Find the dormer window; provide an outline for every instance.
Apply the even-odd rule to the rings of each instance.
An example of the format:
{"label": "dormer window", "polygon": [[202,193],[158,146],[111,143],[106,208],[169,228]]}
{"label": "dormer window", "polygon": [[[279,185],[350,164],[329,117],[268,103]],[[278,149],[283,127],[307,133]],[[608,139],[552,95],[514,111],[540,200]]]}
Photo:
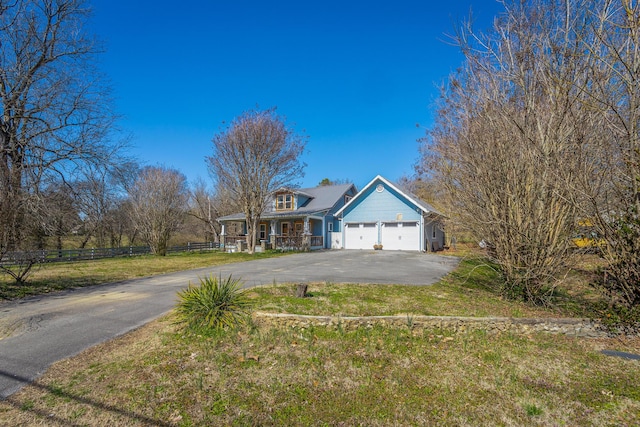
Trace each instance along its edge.
{"label": "dormer window", "polygon": [[276,210],[293,210],[293,195],[291,194],[277,194],[276,197]]}

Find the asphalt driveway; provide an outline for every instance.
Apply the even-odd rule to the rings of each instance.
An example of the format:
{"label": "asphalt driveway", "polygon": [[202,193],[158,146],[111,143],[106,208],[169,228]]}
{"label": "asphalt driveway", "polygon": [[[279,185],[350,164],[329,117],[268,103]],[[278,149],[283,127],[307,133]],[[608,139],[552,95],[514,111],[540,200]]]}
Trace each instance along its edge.
{"label": "asphalt driveway", "polygon": [[74,355],[91,346],[108,340],[141,326],[171,310],[175,304],[177,291],[209,274],[225,276],[230,274],[244,281],[246,287],[276,283],[297,282],[365,283],[430,285],[457,266],[457,258],[418,253],[381,251],[352,251],[342,250],[306,253],[192,270],[92,287],[0,304],[0,398],[6,398],[45,372],[52,363]]}

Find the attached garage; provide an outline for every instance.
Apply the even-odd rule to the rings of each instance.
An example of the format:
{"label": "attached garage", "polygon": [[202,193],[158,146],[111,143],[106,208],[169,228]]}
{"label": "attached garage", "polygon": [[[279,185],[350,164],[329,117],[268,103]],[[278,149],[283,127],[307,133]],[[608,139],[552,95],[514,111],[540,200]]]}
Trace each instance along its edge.
{"label": "attached garage", "polygon": [[344,247],[347,249],[373,249],[373,245],[378,244],[378,228],[377,223],[368,222],[364,223],[346,223],[344,230],[345,231],[344,238]]}
{"label": "attached garage", "polygon": [[444,247],[444,234],[441,222],[442,215],[437,212],[434,208],[378,175],[336,213],[336,217],[340,218],[342,226],[343,248],[348,249],[374,249],[374,245],[382,245],[382,250],[428,251]]}
{"label": "attached garage", "polygon": [[381,229],[381,243],[384,250],[401,250],[420,251],[420,237],[419,222],[383,222]]}

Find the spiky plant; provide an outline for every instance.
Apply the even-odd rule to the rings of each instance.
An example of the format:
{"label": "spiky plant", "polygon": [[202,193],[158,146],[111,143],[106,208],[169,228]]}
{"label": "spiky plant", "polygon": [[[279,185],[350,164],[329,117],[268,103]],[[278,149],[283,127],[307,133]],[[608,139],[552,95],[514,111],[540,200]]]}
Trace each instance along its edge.
{"label": "spiky plant", "polygon": [[241,290],[242,284],[239,279],[233,279],[231,275],[224,280],[211,275],[200,279],[200,285],[196,286],[190,283],[187,289],[178,292],[179,301],[176,307],[178,322],[186,324],[188,328],[195,331],[212,330],[219,330],[243,323],[250,312],[251,301],[247,297],[245,290]]}

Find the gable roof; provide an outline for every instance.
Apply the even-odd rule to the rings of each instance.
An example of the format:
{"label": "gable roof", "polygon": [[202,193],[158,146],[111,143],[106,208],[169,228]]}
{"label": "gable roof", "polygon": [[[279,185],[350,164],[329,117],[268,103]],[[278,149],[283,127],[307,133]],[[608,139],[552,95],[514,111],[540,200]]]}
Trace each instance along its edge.
{"label": "gable roof", "polygon": [[[309,198],[303,205],[294,210],[288,211],[276,211],[270,204],[260,216],[265,219],[283,217],[306,215],[328,211],[335,207],[337,203],[341,200],[345,193],[353,187],[355,193],[357,188],[352,184],[338,184],[340,185],[322,186],[300,189],[287,189],[281,188],[274,193],[285,191],[289,191],[293,193],[302,195]],[[242,220],[245,218],[244,213],[237,213],[219,218],[217,220]]]}
{"label": "gable roof", "polygon": [[405,198],[407,200],[418,207],[424,214],[431,215],[444,216],[428,203],[423,201],[405,189],[389,181],[380,175],[378,175],[372,180],[346,204],[342,208],[337,211],[335,215],[338,216],[346,209],[358,200],[370,188],[377,182],[381,182],[388,186]]}

